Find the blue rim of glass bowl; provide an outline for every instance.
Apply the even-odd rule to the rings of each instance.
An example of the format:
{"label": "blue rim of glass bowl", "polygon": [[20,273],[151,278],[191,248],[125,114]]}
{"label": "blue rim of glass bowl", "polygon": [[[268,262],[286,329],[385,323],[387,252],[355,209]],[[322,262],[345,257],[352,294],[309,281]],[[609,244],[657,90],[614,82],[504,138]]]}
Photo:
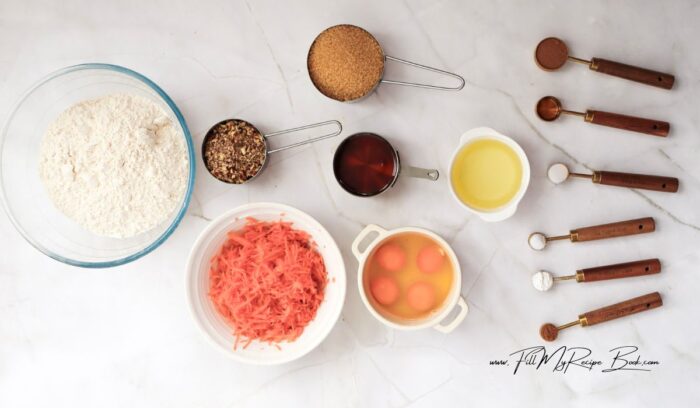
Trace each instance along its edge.
{"label": "blue rim of glass bowl", "polygon": [[[0,139],[0,152],[2,151],[9,123],[25,100],[37,89],[47,82],[61,75],[75,71],[92,69],[112,71],[127,75],[147,85],[160,96],[174,113],[184,134],[189,156],[189,178],[184,200],[175,219],[167,229],[152,243],[143,249],[126,257],[110,261],[98,262],[85,262],[63,257],[48,250],[32,240],[14,217],[5,198],[4,187],[0,185],[0,200],[13,225],[28,242],[39,251],[56,260],[70,265],[87,268],[104,268],[122,265],[138,259],[151,252],[163,243],[176,229],[185,215],[190,203],[195,179],[195,158],[192,137],[183,115],[173,101],[160,87],[147,77],[130,69],[117,65],[101,63],[88,63],[70,66],[51,73],[31,87],[19,100],[9,115]],[[2,171],[0,166],[0,181]]]}

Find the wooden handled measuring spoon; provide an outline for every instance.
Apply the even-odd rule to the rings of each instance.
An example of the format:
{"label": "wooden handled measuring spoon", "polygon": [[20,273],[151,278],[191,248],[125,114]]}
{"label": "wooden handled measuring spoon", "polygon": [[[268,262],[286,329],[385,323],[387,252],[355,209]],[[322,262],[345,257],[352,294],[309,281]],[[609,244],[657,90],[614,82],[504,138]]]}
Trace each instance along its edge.
{"label": "wooden handled measuring spoon", "polygon": [[547,174],[549,180],[555,184],[561,184],[570,177],[590,179],[594,183],[605,185],[631,188],[674,193],[678,191],[679,185],[679,179],[671,177],[604,171],[595,171],[591,174],[586,174],[570,172],[567,166],[562,163],[554,163],[549,168]]}
{"label": "wooden handled measuring spoon", "polygon": [[655,258],[631,262],[588,268],[577,270],[574,275],[560,276],[554,276],[548,271],[541,270],[532,275],[531,281],[536,290],[543,291],[547,291],[552,287],[555,282],[570,280],[574,280],[578,283],[583,283],[624,278],[642,276],[653,274],[660,273],[661,269],[660,260]]}
{"label": "wooden handled measuring spoon", "polygon": [[663,304],[661,296],[658,292],[654,292],[609,306],[598,309],[579,315],[578,320],[559,326],[549,323],[542,325],[540,329],[540,334],[543,339],[550,342],[555,340],[558,336],[558,332],[567,328],[578,325],[585,327],[612,320],[644,311],[662,306]]}
{"label": "wooden handled measuring spoon", "polygon": [[606,59],[593,57],[590,61],[574,57],[569,55],[567,46],[562,40],[554,37],[548,37],[541,41],[537,46],[535,52],[535,60],[538,66],[544,70],[549,71],[553,71],[562,67],[568,60],[587,65],[591,70],[610,75],[665,89],[670,89],[674,86],[675,79],[673,75],[612,61]]}
{"label": "wooden handled measuring spoon", "polygon": [[670,125],[668,122],[625,115],[595,110],[587,110],[584,112],[580,112],[563,109],[560,100],[553,96],[545,96],[539,100],[536,106],[536,112],[539,118],[545,121],[553,121],[560,117],[561,113],[565,114],[583,117],[586,122],[609,127],[662,137],[667,137],[670,130]]}
{"label": "wooden handled measuring spoon", "polygon": [[655,229],[655,223],[652,217],[643,218],[581,228],[571,230],[569,234],[560,236],[548,237],[544,234],[540,232],[533,232],[528,238],[528,243],[531,248],[539,251],[545,249],[547,242],[568,239],[573,243],[633,235],[653,232]]}

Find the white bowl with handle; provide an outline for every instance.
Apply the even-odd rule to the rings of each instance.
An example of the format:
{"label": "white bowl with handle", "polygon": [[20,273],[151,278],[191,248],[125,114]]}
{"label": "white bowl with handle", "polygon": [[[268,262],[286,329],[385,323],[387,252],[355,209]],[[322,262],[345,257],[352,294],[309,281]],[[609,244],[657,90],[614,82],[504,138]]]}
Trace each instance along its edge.
{"label": "white bowl with handle", "polygon": [[[483,220],[489,222],[495,222],[502,221],[514,215],[520,202],[528,188],[530,179],[530,168],[529,161],[524,151],[518,143],[513,139],[487,127],[479,127],[467,131],[460,137],[459,144],[450,161],[449,169],[450,175],[450,190],[453,196],[464,208],[477,215]],[[460,199],[456,193],[452,181],[452,173],[454,164],[458,155],[465,147],[479,140],[495,140],[503,143],[514,151],[519,159],[522,169],[522,174],[520,184],[520,188],[512,199],[502,207],[487,211],[474,208],[470,206]]]}
{"label": "white bowl with handle", "polygon": [[[211,344],[231,358],[241,362],[258,365],[270,365],[286,363],[300,358],[318,346],[329,334],[340,315],[344,303],[346,291],[346,281],[345,268],[341,253],[332,237],[324,227],[309,215],[295,208],[286,205],[274,203],[252,203],[235,208],[218,217],[200,234],[192,249],[187,263],[186,288],[189,306],[196,324]],[[293,228],[307,232],[311,237],[326,266],[328,280],[323,299],[314,318],[306,327],[301,335],[292,342],[284,342],[274,345],[254,340],[246,349],[241,346],[234,350],[235,337],[233,329],[216,310],[209,297],[209,276],[210,260],[225,242],[228,232],[242,229],[248,216],[261,221],[280,221],[291,222]]]}
{"label": "white bowl with handle", "polygon": [[[469,309],[465,299],[461,295],[461,269],[455,253],[446,241],[436,234],[428,230],[414,227],[406,227],[388,230],[374,224],[369,224],[358,234],[352,244],[352,252],[359,264],[358,271],[358,285],[361,298],[366,307],[375,318],[390,327],[401,330],[416,330],[428,328],[432,328],[443,333],[449,333],[455,330],[463,321],[466,317]],[[379,246],[393,236],[406,232],[422,234],[430,238],[444,250],[453,266],[453,277],[452,286],[448,295],[441,307],[423,319],[406,321],[390,320],[377,311],[370,302],[363,283],[364,270],[368,259]],[[455,308],[459,308],[457,315],[449,322],[444,321]],[[361,244],[367,240],[371,240],[364,249],[360,249]]]}

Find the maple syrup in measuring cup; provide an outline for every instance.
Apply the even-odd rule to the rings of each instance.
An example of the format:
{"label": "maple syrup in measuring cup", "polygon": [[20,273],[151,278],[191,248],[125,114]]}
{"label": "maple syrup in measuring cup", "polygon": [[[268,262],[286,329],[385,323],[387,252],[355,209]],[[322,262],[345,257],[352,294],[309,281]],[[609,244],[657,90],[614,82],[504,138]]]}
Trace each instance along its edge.
{"label": "maple syrup in measuring cup", "polygon": [[333,164],[334,174],[336,179],[343,189],[353,195],[367,197],[376,195],[393,186],[398,178],[400,173],[411,177],[424,178],[431,180],[437,180],[439,176],[438,170],[432,169],[425,169],[401,165],[398,151],[384,138],[376,134],[364,132],[352,135],[345,139],[339,146],[334,156]]}

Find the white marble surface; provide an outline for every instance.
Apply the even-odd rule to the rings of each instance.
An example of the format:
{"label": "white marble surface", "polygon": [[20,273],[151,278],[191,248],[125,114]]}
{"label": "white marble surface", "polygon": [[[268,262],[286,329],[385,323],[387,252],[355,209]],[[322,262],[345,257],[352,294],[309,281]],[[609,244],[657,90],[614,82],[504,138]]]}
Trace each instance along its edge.
{"label": "white marble surface", "polygon": [[[342,120],[346,134],[370,130],[387,136],[400,149],[404,162],[445,170],[461,131],[487,125],[514,137],[531,157],[532,183],[515,218],[489,225],[462,210],[449,196],[446,176],[436,183],[407,179],[379,198],[351,198],[334,181],[330,162],[339,138],[277,156],[262,177],[246,187],[229,187],[210,178],[199,161],[195,195],[190,211],[174,235],[151,255],[129,265],[109,270],[82,270],[51,261],[26,244],[3,213],[0,222],[0,406],[258,407],[265,406],[649,406],[697,406],[700,399],[700,336],[697,267],[700,257],[699,71],[700,7],[692,0],[667,2],[645,1],[374,1],[124,1],[120,2],[3,0],[0,4],[0,114],[4,118],[22,91],[45,73],[79,62],[107,62],[127,66],[152,78],[172,96],[185,115],[198,144],[209,125],[226,117],[243,117],[268,131],[329,119]],[[183,266],[191,244],[210,219],[239,204],[263,200],[287,203],[310,213],[328,228],[342,249],[348,271],[349,289],[342,318],[320,348],[293,364],[264,368],[245,366],[226,359],[206,343],[190,319],[184,295]],[[463,292],[472,308],[469,317],[453,334],[393,331],[374,321],[359,299],[349,244],[367,222],[391,228],[413,224],[434,230],[453,244],[463,266]],[[468,80],[463,92],[449,93],[385,86],[364,102],[352,105],[330,102],[313,89],[305,70],[306,49],[319,30],[342,21],[359,24],[377,35],[388,54],[457,71]],[[555,345],[586,346],[607,363],[610,347],[639,345],[642,358],[661,361],[652,371],[603,373],[574,367],[565,374],[525,367],[519,372],[488,364],[521,348],[542,345],[537,328],[546,321],[565,323],[584,311],[656,290],[664,296],[663,308],[604,325],[566,330]],[[567,40],[573,55],[608,57],[676,74],[676,89],[668,92],[601,75],[571,64],[555,74],[538,70],[532,59],[535,43],[551,34]],[[556,94],[572,109],[595,108],[669,120],[674,125],[669,139],[653,138],[592,126],[570,117],[548,124],[536,118],[533,107],[539,96]],[[553,187],[544,177],[548,163],[563,160],[576,167],[678,175],[682,190],[676,195],[607,188],[580,181]],[[563,284],[546,294],[530,287],[530,274],[540,268],[568,274],[579,268],[649,257],[660,257],[665,268],[660,276],[586,285]],[[659,224],[655,234],[592,244],[559,244],[540,254],[527,249],[526,236],[533,230],[562,234],[572,227],[653,215]],[[386,77],[425,78],[392,65]]]}

